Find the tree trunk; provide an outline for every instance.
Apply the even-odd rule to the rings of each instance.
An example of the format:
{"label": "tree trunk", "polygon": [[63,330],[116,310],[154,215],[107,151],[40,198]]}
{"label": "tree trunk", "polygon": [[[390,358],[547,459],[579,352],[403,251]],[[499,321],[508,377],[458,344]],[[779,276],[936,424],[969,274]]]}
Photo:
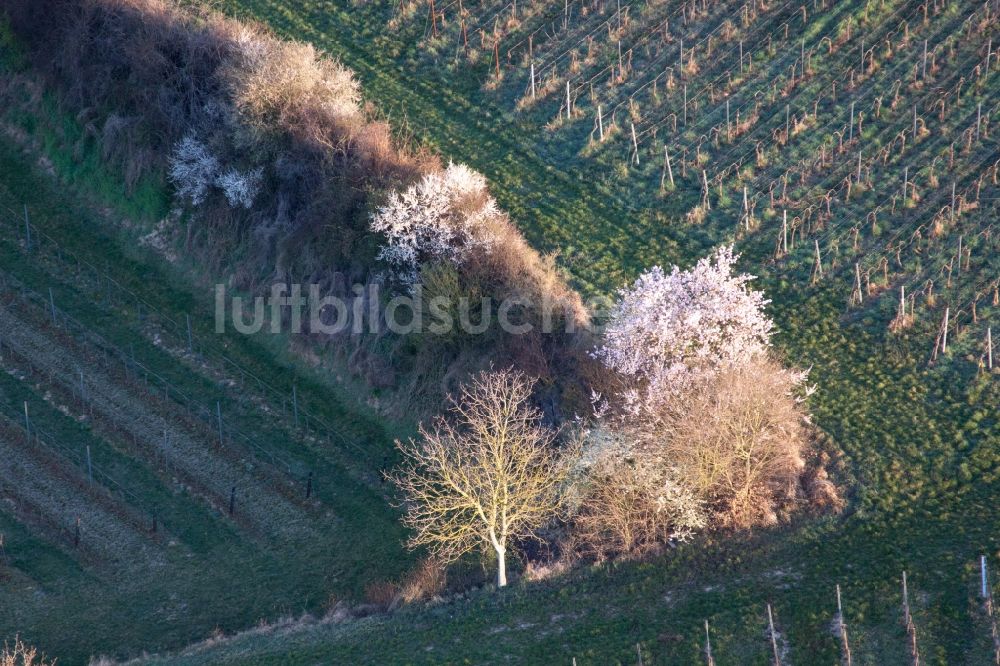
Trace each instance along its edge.
{"label": "tree trunk", "polygon": [[498,589],[507,585],[505,557],[505,548],[499,547],[495,547],[498,559],[497,564],[497,583]]}

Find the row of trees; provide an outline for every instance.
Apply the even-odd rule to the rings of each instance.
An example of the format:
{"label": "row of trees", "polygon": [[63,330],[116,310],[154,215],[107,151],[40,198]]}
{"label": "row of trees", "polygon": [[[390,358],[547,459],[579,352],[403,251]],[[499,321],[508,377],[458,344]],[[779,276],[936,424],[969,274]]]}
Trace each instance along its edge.
{"label": "row of trees", "polygon": [[[604,336],[592,353],[608,371],[609,396],[594,395],[594,415],[557,431],[544,423],[542,414],[532,403],[534,380],[515,369],[489,370],[474,376],[451,401],[449,412],[421,429],[418,438],[399,445],[405,463],[391,476],[405,496],[406,522],[413,530],[410,547],[427,547],[445,563],[482,547],[494,553],[498,564],[497,585],[505,586],[508,549],[544,533],[562,553],[600,558],[645,550],[674,541],[683,541],[705,527],[771,524],[802,494],[800,481],[808,438],[807,416],[802,403],[810,391],[804,373],[783,368],[768,351],[773,324],[764,312],[765,296],[747,286],[752,276],[732,273],[737,256],[726,246],[687,271],[652,269],[622,291]],[[822,491],[835,497],[835,492],[827,482]]]}

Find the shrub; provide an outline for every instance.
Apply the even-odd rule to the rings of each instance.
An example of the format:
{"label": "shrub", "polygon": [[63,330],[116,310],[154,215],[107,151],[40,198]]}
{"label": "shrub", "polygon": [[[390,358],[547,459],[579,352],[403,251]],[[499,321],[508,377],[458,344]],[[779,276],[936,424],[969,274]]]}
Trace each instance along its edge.
{"label": "shrub", "polygon": [[259,167],[246,172],[241,172],[235,169],[230,169],[216,177],[215,183],[223,192],[228,202],[231,207],[241,207],[247,209],[251,208],[259,190],[263,172],[263,168]]}
{"label": "shrub", "polygon": [[411,603],[431,598],[441,593],[444,589],[446,581],[444,568],[440,562],[431,557],[421,558],[418,563],[406,576],[399,587],[399,602],[404,603]]}
{"label": "shrub", "polygon": [[239,118],[240,131],[244,133],[243,140],[251,144],[268,142],[285,131],[303,145],[321,153],[355,134],[366,122],[360,107],[361,91],[352,71],[333,59],[319,54],[311,44],[288,42],[262,36],[257,30],[242,26],[233,37],[238,47],[234,51],[234,57],[223,64],[220,75]]}
{"label": "shrub", "polygon": [[664,407],[656,420],[636,435],[642,442],[641,447],[662,456],[675,466],[677,472],[706,503],[720,524],[742,526],[776,523],[778,508],[795,499],[799,491],[799,479],[805,467],[803,457],[808,441],[806,415],[797,396],[802,392],[803,373],[788,370],[763,355],[748,362],[725,369],[690,386],[681,399]]}
{"label": "shrub", "polygon": [[376,607],[381,611],[387,611],[395,605],[399,594],[399,585],[390,581],[376,581],[365,585],[365,598],[366,602]]}
{"label": "shrub", "polygon": [[192,205],[200,205],[206,198],[210,188],[216,181],[220,167],[217,159],[211,154],[206,146],[192,136],[185,136],[175,147],[170,157],[168,174],[175,187],[178,196],[189,199]]}
{"label": "shrub", "polygon": [[573,523],[573,538],[581,549],[600,558],[622,553],[632,553],[672,541],[686,541],[707,523],[703,503],[667,462],[655,456],[624,456],[604,459],[588,472],[588,489]]}

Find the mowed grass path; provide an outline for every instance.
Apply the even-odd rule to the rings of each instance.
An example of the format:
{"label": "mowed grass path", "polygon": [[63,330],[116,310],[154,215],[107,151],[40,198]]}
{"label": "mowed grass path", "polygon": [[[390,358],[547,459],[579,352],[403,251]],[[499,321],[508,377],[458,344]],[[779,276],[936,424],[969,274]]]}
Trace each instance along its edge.
{"label": "mowed grass path", "polygon": [[[286,614],[322,612],[331,598],[361,599],[370,581],[399,577],[412,560],[402,547],[404,534],[377,473],[392,452],[392,432],[335,388],[296,370],[256,341],[233,336],[219,341],[229,357],[271,385],[290,392],[293,379],[303,401],[344,437],[325,439],[298,430],[287,413],[260,411],[252,382],[227,381],[210,355],[192,357],[155,341],[155,332],[134,317],[133,304],[95,299],[89,283],[50,255],[23,253],[23,234],[6,223],[0,241],[0,267],[4,273],[3,358],[0,376],[0,451],[23,457],[0,468],[0,524],[6,560],[0,560],[0,634],[17,633],[67,664],[83,663],[91,654],[133,655],[141,651],[177,648],[219,629],[231,631]],[[210,291],[194,292],[150,258],[140,262],[125,236],[79,205],[16,147],[0,141],[0,206],[18,209],[26,202],[34,225],[62,243],[62,252],[102,266],[151,306],[179,321],[190,313],[198,336],[211,336]],[[215,430],[193,417],[142,374],[111,363],[93,339],[53,326],[45,303],[51,287],[57,307],[107,343],[134,356],[141,365],[193,399],[223,410],[227,427],[248,433],[283,459],[294,460],[300,477],[306,469],[314,473],[311,499],[304,499],[305,478],[292,478],[234,436],[219,448]],[[33,427],[61,449],[23,442],[23,404],[27,403]],[[80,462],[88,446],[98,473],[92,486]],[[235,516],[226,515],[230,484],[238,487]],[[87,401],[78,398],[76,371],[86,373]],[[104,474],[114,479],[127,494],[101,484]],[[82,523],[80,546],[74,546],[75,518]],[[17,297],[26,289],[35,293],[35,300]],[[26,468],[44,470],[23,478]]]}

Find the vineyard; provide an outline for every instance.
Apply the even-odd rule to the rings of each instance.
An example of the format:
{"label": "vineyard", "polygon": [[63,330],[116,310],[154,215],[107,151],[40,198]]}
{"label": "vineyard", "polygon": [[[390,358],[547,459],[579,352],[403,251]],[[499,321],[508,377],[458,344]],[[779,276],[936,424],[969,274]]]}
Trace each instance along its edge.
{"label": "vineyard", "polygon": [[[95,221],[56,193],[7,148],[5,174],[24,173],[3,183],[0,337],[0,471],[3,601],[0,623],[46,639],[46,648],[73,663],[114,644],[132,651],[147,647],[151,635],[168,647],[203,636],[207,628],[238,628],[275,613],[325,608],[332,596],[360,596],[376,570],[384,577],[396,575],[407,566],[401,534],[377,472],[390,450],[388,436],[365,418],[351,415],[329,389],[303,378],[293,385],[286,369],[264,365],[240,344],[210,336],[211,318],[189,304],[179,311],[163,277],[109,251],[106,243],[82,230]],[[232,586],[233,579],[253,577],[253,595]],[[44,204],[15,210],[9,206],[28,197]]]}
{"label": "vineyard", "polygon": [[[983,555],[995,570],[1000,554],[996,499],[1000,493],[1000,362],[996,340],[1000,327],[1000,3],[933,0],[804,1],[442,0],[354,3],[326,0],[220,0],[222,10],[265,22],[281,35],[313,42],[358,72],[365,92],[403,138],[486,173],[497,199],[537,248],[552,252],[575,286],[588,295],[611,293],[649,265],[688,264],[720,241],[733,241],[771,299],[780,353],[821,388],[809,402],[825,456],[849,499],[843,515],[802,516],[789,525],[737,534],[711,534],[644,562],[604,563],[513,586],[499,595],[479,588],[438,603],[365,618],[293,621],[202,644],[152,663],[493,663],[503,656],[522,663],[916,663],[993,663],[995,576],[980,590]],[[413,425],[382,423],[320,369],[292,365],[275,344],[212,333],[208,291],[186,272],[135,248],[164,212],[163,183],[144,183],[128,197],[97,161],[80,122],[48,102],[45,120],[5,110],[0,163],[0,630],[20,633],[70,664],[105,651],[121,655],[169,651],[217,632],[235,633],[265,619],[323,613],[333,598],[360,599],[375,581],[398,580],[413,563],[380,473],[393,462],[391,440]],[[95,207],[140,220],[112,232]],[[34,138],[43,160],[22,149],[21,134]]]}
{"label": "vineyard", "polygon": [[[499,197],[544,248],[559,249],[561,261],[586,291],[615,289],[637,269],[695,254],[708,244],[735,237],[759,269],[778,278],[828,284],[844,291],[844,303],[856,315],[898,318],[894,328],[922,324],[929,357],[944,342],[946,308],[952,344],[961,330],[967,352],[984,362],[990,309],[998,305],[995,220],[1000,156],[991,123],[998,111],[998,11],[993,3],[670,3],[649,5],[601,2],[475,4],[406,2],[391,11],[372,5],[355,22],[383,21],[392,31],[367,67],[391,52],[423,77],[413,93],[378,94],[394,85],[378,74],[370,86],[381,99],[397,100],[411,133],[439,141],[445,152],[472,163],[501,184]],[[337,7],[315,2],[298,13],[261,10],[260,15],[297,36],[320,37],[331,29]],[[445,83],[445,121],[406,99],[437,83]],[[363,71],[336,39],[316,40]],[[478,135],[492,120],[496,131],[485,151]]]}

